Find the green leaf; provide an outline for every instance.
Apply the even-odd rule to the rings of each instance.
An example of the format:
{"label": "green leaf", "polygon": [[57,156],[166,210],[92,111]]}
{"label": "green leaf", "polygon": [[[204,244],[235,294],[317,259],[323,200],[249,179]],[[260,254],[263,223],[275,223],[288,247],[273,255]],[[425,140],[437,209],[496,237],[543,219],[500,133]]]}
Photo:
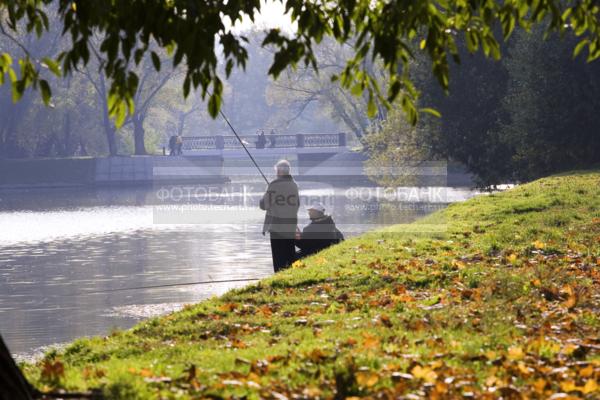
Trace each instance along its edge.
{"label": "green leaf", "polygon": [[373,96],[370,92],[368,104],[367,111],[368,116],[371,118],[375,116],[377,112],[377,109],[375,101]]}
{"label": "green leaf", "polygon": [[215,118],[218,114],[220,109],[221,103],[221,97],[215,94],[212,94],[209,99],[208,106],[208,111],[212,118]]}
{"label": "green leaf", "polygon": [[39,82],[42,98],[45,105],[47,106],[50,104],[50,100],[52,95],[50,87],[47,81],[45,80],[40,80]]}
{"label": "green leaf", "polygon": [[361,95],[363,91],[363,87],[360,83],[356,83],[351,89],[351,93],[355,96],[359,96]]}
{"label": "green leaf", "polygon": [[438,118],[441,118],[441,113],[436,110],[432,108],[422,108],[418,111],[430,114]]}
{"label": "green leaf", "polygon": [[58,62],[48,57],[44,57],[42,60],[43,64],[44,65],[48,67],[48,68],[55,76],[59,77],[62,75],[61,72]]}
{"label": "green leaf", "polygon": [[577,44],[573,52],[573,56],[574,58],[578,56],[586,45],[590,42],[589,41],[588,39],[584,39]]}
{"label": "green leaf", "polygon": [[[18,102],[21,98],[24,92],[24,88],[23,81],[16,81],[12,83],[12,88],[11,86],[12,92],[12,100],[14,103]],[[14,70],[13,73],[14,75]]]}

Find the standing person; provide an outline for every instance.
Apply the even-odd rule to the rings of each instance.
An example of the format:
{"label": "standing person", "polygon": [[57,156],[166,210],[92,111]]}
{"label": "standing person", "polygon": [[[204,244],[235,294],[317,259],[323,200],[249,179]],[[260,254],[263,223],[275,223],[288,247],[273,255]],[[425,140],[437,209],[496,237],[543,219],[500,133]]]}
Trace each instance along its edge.
{"label": "standing person", "polygon": [[266,139],[265,135],[264,130],[261,130],[259,134],[258,133],[258,138],[256,142],[256,148],[259,149],[264,149],[266,144]]}
{"label": "standing person", "polygon": [[275,131],[272,129],[270,132],[270,138],[269,136],[270,143],[269,148],[275,148],[276,144],[276,140]]}
{"label": "standing person", "polygon": [[304,228],[302,232],[297,231],[295,244],[300,250],[297,254],[297,258],[305,257],[318,252],[334,244],[341,242],[344,238],[343,234],[337,228],[331,216],[325,214],[325,207],[320,203],[315,203],[307,209],[311,223]]}
{"label": "standing person", "polygon": [[295,232],[297,228],[297,214],[299,207],[299,195],[297,185],[290,173],[291,167],[290,163],[286,160],[281,160],[274,166],[278,177],[270,183],[263,197],[260,202],[260,208],[266,211],[263,234],[269,231],[273,262],[274,271],[277,272],[292,264],[295,260]]}
{"label": "standing person", "polygon": [[182,155],[182,151],[183,141],[182,137],[179,133],[176,138],[176,154],[178,155]]}
{"label": "standing person", "polygon": [[169,155],[171,156],[175,156],[176,154],[176,146],[177,138],[175,135],[171,135],[169,139]]}

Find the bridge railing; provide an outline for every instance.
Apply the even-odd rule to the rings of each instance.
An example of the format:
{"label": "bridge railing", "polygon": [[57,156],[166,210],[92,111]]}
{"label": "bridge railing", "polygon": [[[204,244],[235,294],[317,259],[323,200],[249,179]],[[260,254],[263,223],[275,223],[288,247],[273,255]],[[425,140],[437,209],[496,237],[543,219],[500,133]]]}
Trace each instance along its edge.
{"label": "bridge railing", "polygon": [[[346,147],[346,133],[336,133],[334,134],[283,134],[265,135],[266,143],[264,148],[304,148],[308,147],[312,148],[323,147]],[[241,149],[242,147],[237,138],[232,135],[216,135],[214,136],[186,136],[182,137],[183,141],[182,150],[228,150]],[[258,135],[240,135],[240,138],[248,148],[256,148],[256,142],[258,139]]]}

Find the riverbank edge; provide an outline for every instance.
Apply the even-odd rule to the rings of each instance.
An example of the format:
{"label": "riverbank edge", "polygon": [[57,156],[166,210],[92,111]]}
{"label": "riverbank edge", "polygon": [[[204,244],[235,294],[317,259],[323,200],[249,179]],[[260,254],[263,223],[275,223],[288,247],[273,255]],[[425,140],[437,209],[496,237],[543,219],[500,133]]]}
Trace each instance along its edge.
{"label": "riverbank edge", "polygon": [[[167,316],[148,320],[127,331],[116,331],[107,337],[77,340],[61,354],[52,352],[36,365],[23,365],[28,378],[44,388],[86,389],[100,387],[113,398],[153,398],[177,391],[183,398],[208,396],[291,397],[317,398],[409,394],[421,397],[467,395],[497,397],[509,390],[519,394],[543,396],[561,392],[590,397],[598,393],[597,382],[600,377],[600,358],[590,333],[599,331],[600,321],[593,311],[599,309],[600,280],[595,273],[600,262],[600,172],[596,170],[555,175],[510,190],[457,203],[412,224],[394,227],[356,237],[296,264],[294,268],[247,287],[192,306]],[[570,364],[559,380],[544,379],[545,369]],[[565,314],[574,326],[563,329]],[[549,335],[540,341],[539,330]],[[556,316],[542,314],[550,309]]]}
{"label": "riverbank edge", "polygon": [[99,187],[120,187],[141,186],[161,184],[182,184],[186,183],[213,184],[229,182],[229,178],[223,175],[223,158],[219,156],[196,156],[192,157],[178,156],[164,156],[148,155],[144,156],[85,157],[65,158],[13,159],[0,159],[0,191],[39,189]]}

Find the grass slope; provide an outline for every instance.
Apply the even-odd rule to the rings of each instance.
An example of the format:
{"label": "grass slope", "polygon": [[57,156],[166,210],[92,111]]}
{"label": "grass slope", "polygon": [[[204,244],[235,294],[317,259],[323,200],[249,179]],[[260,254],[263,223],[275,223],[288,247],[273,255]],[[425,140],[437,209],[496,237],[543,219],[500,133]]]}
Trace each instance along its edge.
{"label": "grass slope", "polygon": [[60,354],[50,353],[36,365],[23,365],[27,377],[40,388],[78,390],[101,388],[107,396],[117,398],[329,398],[405,396],[409,398],[550,398],[598,398],[600,391],[600,172],[592,171],[553,176],[504,192],[475,198],[435,213],[416,224],[371,233],[352,239],[296,264],[293,268],[249,287],[186,308],[180,312],[143,322],[130,330],[113,332],[110,336],[78,340]]}

